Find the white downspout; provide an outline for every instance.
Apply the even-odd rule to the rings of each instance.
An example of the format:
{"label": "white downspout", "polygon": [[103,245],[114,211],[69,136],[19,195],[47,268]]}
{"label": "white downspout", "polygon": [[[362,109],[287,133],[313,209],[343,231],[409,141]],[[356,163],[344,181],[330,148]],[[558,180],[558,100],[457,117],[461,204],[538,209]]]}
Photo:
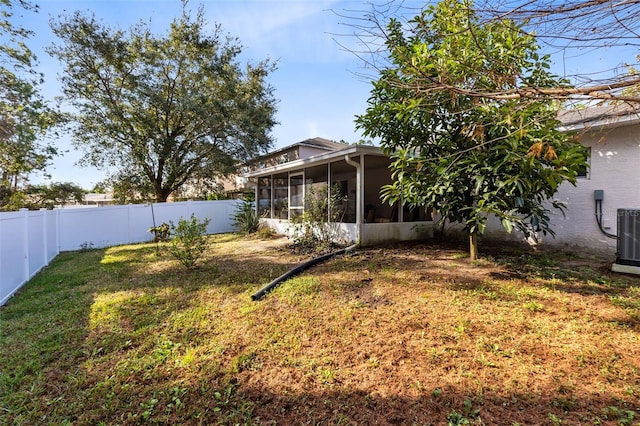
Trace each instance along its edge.
{"label": "white downspout", "polygon": [[259,188],[260,178],[256,178],[256,183],[254,193],[254,201],[255,205],[254,206],[254,210],[256,217],[259,217]]}
{"label": "white downspout", "polygon": [[332,185],[331,184],[331,162],[327,163],[327,204],[328,208],[327,215],[327,222],[331,222],[332,213],[331,208]]}
{"label": "white downspout", "polygon": [[362,169],[361,164],[352,160],[349,155],[345,155],[344,159],[347,164],[350,165],[356,169],[356,244],[360,244],[361,237],[362,215]]}
{"label": "white downspout", "polygon": [[275,201],[274,203],[275,195],[275,185],[274,181],[275,179],[273,174],[271,174],[270,176],[269,174],[270,188],[269,186],[270,192],[270,213],[269,218],[274,220],[275,216]]}

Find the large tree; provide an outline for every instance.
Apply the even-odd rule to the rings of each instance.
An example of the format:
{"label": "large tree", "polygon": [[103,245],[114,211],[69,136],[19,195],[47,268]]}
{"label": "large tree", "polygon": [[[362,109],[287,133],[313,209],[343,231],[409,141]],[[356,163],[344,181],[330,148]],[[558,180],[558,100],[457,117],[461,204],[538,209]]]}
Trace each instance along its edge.
{"label": "large tree", "polygon": [[56,207],[63,206],[68,203],[80,203],[84,200],[84,196],[87,191],[73,183],[69,182],[56,182],[48,184],[31,185],[26,188],[24,192],[25,196],[24,203],[25,207],[32,209],[42,209],[40,208],[52,209]]}
{"label": "large tree", "polygon": [[269,132],[273,125],[276,105],[272,88],[265,79],[276,67],[268,60],[242,68],[237,59],[242,50],[237,40],[224,35],[220,26],[209,27],[201,7],[192,19],[184,1],[182,17],[174,19],[167,34],[163,36],[154,35],[147,24],[142,23],[125,31],[108,27],[89,16],[77,12],[52,23],[53,32],[63,41],[48,50],[67,66],[62,79],[63,92],[75,109],[74,144],[85,151],[83,163],[117,171],[113,174],[128,182],[143,182],[140,192],[152,189],[158,202],[164,202],[170,194],[191,180],[210,179],[232,171],[237,163],[266,151],[272,144]]}
{"label": "large tree", "polygon": [[0,0],[0,35],[2,39],[0,46],[0,210],[11,210],[22,207],[20,193],[28,179],[29,175],[35,172],[43,172],[56,152],[55,148],[45,140],[46,131],[56,122],[56,115],[46,104],[39,92],[39,86],[42,82],[42,77],[35,69],[37,63],[36,58],[24,42],[32,34],[25,29],[13,24],[11,19],[16,9],[32,12],[34,7],[27,2],[21,1]]}
{"label": "large tree", "polygon": [[[477,234],[482,232],[490,215],[496,215],[509,232],[514,226],[528,235],[536,232],[553,233],[549,219],[549,202],[561,183],[567,181],[575,184],[577,172],[585,166],[585,151],[573,137],[557,130],[557,104],[543,97],[480,97],[476,93],[522,93],[539,88],[568,87],[567,83],[549,73],[549,56],[539,55],[535,38],[526,34],[513,22],[482,21],[473,13],[469,2],[462,0],[443,0],[404,24],[392,18],[386,29],[389,66],[382,71],[373,88],[366,113],[356,120],[366,137],[379,138],[384,149],[391,156],[394,183],[383,189],[383,196],[391,202],[402,201],[415,205],[433,207],[446,220],[463,223],[469,234],[471,259],[477,256]],[[551,205],[558,208],[563,206],[551,200]]]}

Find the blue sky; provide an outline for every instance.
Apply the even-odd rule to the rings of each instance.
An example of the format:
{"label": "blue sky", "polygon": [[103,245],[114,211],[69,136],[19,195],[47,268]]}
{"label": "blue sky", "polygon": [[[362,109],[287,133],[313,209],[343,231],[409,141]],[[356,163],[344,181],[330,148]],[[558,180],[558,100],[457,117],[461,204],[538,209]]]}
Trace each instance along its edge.
{"label": "blue sky", "polygon": [[[354,38],[335,35],[353,32],[352,21],[339,15],[358,16],[370,9],[370,2],[325,0],[191,0],[190,8],[195,11],[200,4],[204,6],[209,24],[220,23],[224,31],[238,38],[244,47],[243,62],[270,58],[278,61],[278,70],[271,75],[270,82],[275,88],[275,96],[279,101],[277,119],[280,123],[272,131],[276,149],[315,136],[350,142],[358,141],[362,136],[355,131],[354,116],[364,113],[371,86],[371,82],[355,75],[364,73],[375,79],[375,71],[363,68],[363,63],[357,56],[341,47],[338,42],[356,47]],[[156,33],[165,33],[174,17],[180,16],[181,2],[177,0],[32,0],[41,6],[39,14],[24,13],[15,19],[35,33],[26,43],[39,57],[39,69],[46,76],[42,92],[46,98],[51,99],[58,95],[59,84],[57,76],[63,68],[43,51],[55,40],[49,26],[49,19],[78,10],[90,11],[109,26],[127,28],[142,20],[148,22]],[[636,50],[622,53],[618,50],[602,48],[574,58],[563,58],[561,52],[555,55],[555,73],[562,75],[582,73],[589,69],[614,69],[624,62],[632,60]],[[89,168],[80,168],[74,164],[81,156],[73,148],[67,135],[56,140],[59,148],[67,151],[62,157],[58,157],[48,171],[53,182],[74,182],[88,189],[104,178],[106,173]],[[417,10],[428,1],[405,0],[403,4]],[[32,182],[42,182],[42,176],[33,176]],[[376,0],[375,3],[386,4],[388,0]]]}
{"label": "blue sky", "polygon": [[[317,136],[354,143],[361,138],[354,127],[354,115],[364,113],[371,83],[354,75],[363,71],[361,62],[353,53],[347,52],[334,40],[335,34],[350,31],[344,24],[345,20],[334,13],[364,8],[363,3],[355,1],[276,0],[220,1],[191,1],[190,8],[194,10],[203,3],[209,24],[220,23],[224,31],[238,38],[244,47],[242,61],[257,61],[267,58],[277,60],[278,67],[269,80],[275,88],[275,96],[279,101],[277,119],[280,123],[272,131],[277,148]],[[36,32],[26,43],[38,55],[40,71],[46,76],[41,93],[50,100],[60,92],[57,78],[63,68],[43,51],[55,40],[49,26],[49,19],[78,10],[89,10],[107,25],[127,28],[141,20],[150,21],[154,32],[165,33],[172,19],[181,13],[180,0],[41,0],[39,14],[27,13],[22,25]],[[64,156],[56,159],[48,171],[53,182],[70,181],[89,189],[104,177],[104,172],[73,165],[81,155],[72,148],[69,136],[63,136],[56,141],[60,148],[67,151]],[[34,176],[32,182],[42,181],[42,177]],[[351,42],[345,38],[340,42]]]}

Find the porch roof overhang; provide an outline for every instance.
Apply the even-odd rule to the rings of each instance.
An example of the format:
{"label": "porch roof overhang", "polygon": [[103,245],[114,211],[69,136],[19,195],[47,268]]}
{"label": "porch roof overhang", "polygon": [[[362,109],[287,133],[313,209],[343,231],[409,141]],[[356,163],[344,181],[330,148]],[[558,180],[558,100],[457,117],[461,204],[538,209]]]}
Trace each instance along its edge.
{"label": "porch roof overhang", "polygon": [[244,177],[251,178],[268,176],[274,174],[282,173],[297,170],[308,167],[321,165],[342,160],[345,156],[370,155],[384,157],[386,156],[379,147],[364,145],[353,145],[343,149],[313,156],[305,159],[301,159],[249,172],[243,174]]}

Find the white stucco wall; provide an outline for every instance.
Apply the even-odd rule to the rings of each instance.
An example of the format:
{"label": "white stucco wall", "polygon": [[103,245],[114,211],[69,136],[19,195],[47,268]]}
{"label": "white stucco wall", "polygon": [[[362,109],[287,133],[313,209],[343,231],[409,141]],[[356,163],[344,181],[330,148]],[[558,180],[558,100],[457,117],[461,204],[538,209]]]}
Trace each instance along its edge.
{"label": "white stucco wall", "polygon": [[[352,223],[334,223],[337,242],[342,243],[352,243],[356,241],[357,236],[356,225]],[[291,238],[294,234],[294,228],[288,220],[276,219],[260,219],[261,224],[272,229],[277,233]]]}
{"label": "white stucco wall", "polygon": [[[411,222],[399,223],[382,223],[362,224],[359,243],[364,246],[368,246],[391,242],[417,240],[425,240],[433,238],[434,233],[433,222]],[[336,223],[337,242],[348,244],[358,242],[357,225],[353,223]],[[288,220],[268,219],[261,219],[262,226],[267,226],[278,233],[289,237],[293,236],[293,228]]]}
{"label": "white stucco wall", "polygon": [[[553,229],[556,233],[556,238],[539,236],[542,244],[563,248],[615,254],[616,250],[616,240],[607,237],[599,230],[595,216],[594,190],[604,190],[603,211],[603,223],[607,232],[613,234],[617,234],[617,208],[631,208],[640,209],[640,126],[635,125],[604,130],[593,130],[583,135],[580,141],[586,146],[591,148],[590,170],[587,178],[579,178],[576,188],[568,183],[562,185],[556,197],[567,205],[566,218],[559,212],[552,216]],[[497,221],[492,221],[488,236],[493,237],[499,236],[503,232]]]}
{"label": "white stucco wall", "polygon": [[434,234],[433,222],[406,222],[402,223],[395,222],[391,223],[368,223],[362,225],[360,243],[364,246],[368,246],[390,242],[432,239]]}

